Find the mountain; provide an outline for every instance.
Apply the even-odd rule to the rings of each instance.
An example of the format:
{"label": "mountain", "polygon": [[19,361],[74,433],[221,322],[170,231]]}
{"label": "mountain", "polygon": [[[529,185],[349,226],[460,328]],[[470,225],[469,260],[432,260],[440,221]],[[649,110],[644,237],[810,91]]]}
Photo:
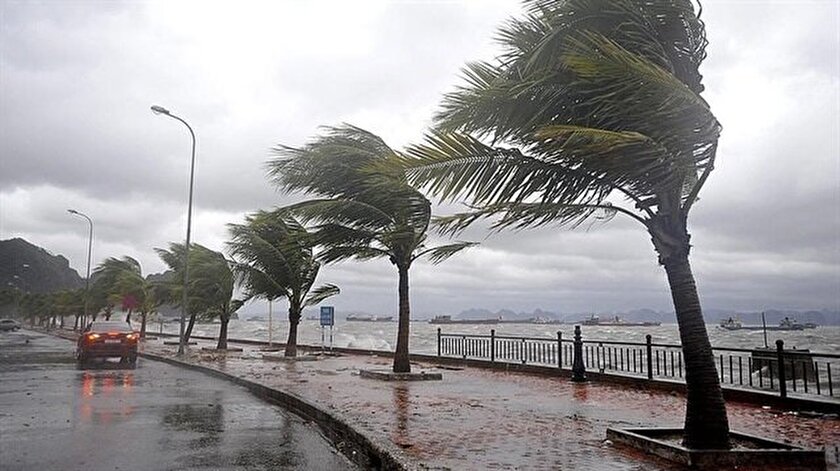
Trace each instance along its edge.
{"label": "mountain", "polygon": [[64,256],[51,254],[45,249],[32,244],[20,238],[7,239],[0,242],[0,286],[16,288],[26,292],[42,293],[65,289],[84,288],[84,281],[74,269],[70,268],[69,262]]}

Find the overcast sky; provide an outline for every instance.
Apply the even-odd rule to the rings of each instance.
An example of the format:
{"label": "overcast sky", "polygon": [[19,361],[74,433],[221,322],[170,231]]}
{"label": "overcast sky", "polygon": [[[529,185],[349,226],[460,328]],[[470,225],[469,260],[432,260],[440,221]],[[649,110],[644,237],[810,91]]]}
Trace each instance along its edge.
{"label": "overcast sky", "polygon": [[[198,137],[193,241],[221,250],[227,235],[225,223],[240,222],[245,213],[288,201],[266,182],[264,167],[272,145],[301,145],[322,126],[348,122],[378,133],[396,149],[420,140],[442,95],[459,83],[459,69],[468,60],[492,58],[500,51],[491,39],[498,25],[522,11],[516,0],[346,2],[0,1],[0,239],[22,237],[70,260],[71,266],[84,275],[88,224],[65,211],[73,207],[95,220],[94,264],[111,255],[139,258],[146,273],[164,270],[152,249],[184,238],[190,145],[187,129],[172,119],[153,115],[148,106],[159,103],[189,121]],[[840,3],[835,0],[728,1],[704,1],[703,17],[710,43],[703,67],[705,96],[724,127],[714,171],[690,217],[693,249],[691,258],[704,307],[755,310],[766,308],[840,309],[840,19]],[[494,235],[471,229],[465,236],[483,244],[438,266],[416,263],[411,272],[412,307],[415,314],[454,313],[468,307],[569,312],[627,310],[644,307],[671,311],[670,293],[645,230],[620,216],[608,224],[570,231],[552,228]],[[393,314],[396,309],[396,271],[387,261],[349,262],[324,268],[318,281],[338,283],[343,293],[332,302],[340,309]]]}

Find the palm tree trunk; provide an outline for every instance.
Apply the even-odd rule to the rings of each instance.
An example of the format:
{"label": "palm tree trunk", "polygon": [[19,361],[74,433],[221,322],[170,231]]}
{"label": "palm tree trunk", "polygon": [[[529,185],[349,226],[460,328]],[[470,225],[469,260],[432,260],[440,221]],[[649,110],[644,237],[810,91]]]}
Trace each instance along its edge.
{"label": "palm tree trunk", "polygon": [[130,323],[131,321],[132,310],[133,309],[129,308],[126,318],[126,323]]}
{"label": "palm tree trunk", "polygon": [[[75,331],[79,330],[79,323],[80,319],[79,315],[75,315],[74,327],[73,330]],[[33,326],[34,324],[34,317],[33,319]]]}
{"label": "palm tree trunk", "polygon": [[146,334],[147,313],[143,310],[141,313],[141,321],[140,338],[145,338]]}
{"label": "palm tree trunk", "polygon": [[691,449],[730,449],[728,418],[712,350],[701,309],[699,298],[688,258],[688,249],[684,253],[670,257],[663,262],[667,275],[676,312],[685,365],[687,397],[686,414],[684,429],[684,446]]}
{"label": "palm tree trunk", "polygon": [[393,366],[393,372],[398,373],[410,373],[409,348],[410,308],[409,299],[409,266],[398,265],[399,278],[398,287],[399,309],[397,341]]}
{"label": "palm tree trunk", "polygon": [[189,342],[191,335],[196,319],[196,315],[192,313],[189,318],[188,324],[185,331],[185,335],[184,336],[185,338],[184,343]]}
{"label": "palm tree trunk", "polygon": [[290,326],[284,354],[287,357],[295,357],[297,353],[297,332],[301,316],[301,312],[302,308],[299,303],[294,301],[290,297],[289,320]]}
{"label": "palm tree trunk", "polygon": [[228,326],[230,318],[230,314],[222,314],[220,317],[221,324],[220,327],[219,336],[217,345],[217,349],[223,350],[228,348],[227,342],[228,334]]}

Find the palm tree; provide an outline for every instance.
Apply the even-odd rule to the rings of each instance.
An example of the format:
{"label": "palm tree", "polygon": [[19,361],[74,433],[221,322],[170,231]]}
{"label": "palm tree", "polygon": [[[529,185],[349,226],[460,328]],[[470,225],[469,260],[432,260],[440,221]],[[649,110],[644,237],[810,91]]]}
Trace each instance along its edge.
{"label": "palm tree", "polygon": [[191,260],[190,273],[191,277],[189,287],[192,296],[201,299],[203,307],[199,315],[206,319],[220,318],[220,329],[217,344],[217,349],[227,349],[228,325],[232,316],[245,302],[238,299],[233,299],[234,287],[234,275],[231,269],[231,263],[220,253],[198,246],[198,251],[207,250]]}
{"label": "palm tree", "polygon": [[398,270],[399,323],[393,370],[398,373],[410,372],[409,353],[409,269],[414,261],[427,254],[433,263],[439,263],[473,243],[463,242],[430,248],[425,246],[431,214],[431,203],[417,190],[407,183],[403,174],[388,169],[391,160],[404,158],[377,136],[360,128],[346,125],[327,129],[326,133],[301,148],[281,147],[274,149],[276,158],[269,162],[269,174],[275,184],[287,191],[304,191],[322,197],[285,208],[300,216],[303,221],[317,223],[314,236],[317,244],[324,247],[318,258],[327,263],[350,259],[364,260],[387,258]]}
{"label": "palm tree", "polygon": [[107,322],[110,318],[116,305],[113,295],[110,290],[109,281],[101,277],[96,277],[90,287],[91,291],[90,307],[93,321],[96,321],[100,311]]}
{"label": "palm tree", "polygon": [[47,323],[55,326],[56,322],[56,318],[60,318],[63,326],[63,320],[65,316],[74,316],[77,324],[84,312],[84,289],[76,289],[74,290],[62,290],[44,295],[47,300],[47,306],[45,306],[45,313],[52,319]]}
{"label": "palm tree", "polygon": [[[222,322],[218,349],[227,348],[227,326],[232,315],[243,303],[232,299],[234,280],[229,264],[222,254],[198,244],[191,244],[189,254],[190,277],[188,286],[187,311],[189,318],[185,333],[185,342],[189,341],[196,321],[199,317],[210,319],[219,317]],[[170,243],[169,249],[155,249],[159,256],[173,272],[166,284],[167,291],[166,300],[172,304],[180,307],[182,303],[183,284],[179,281],[183,279],[185,245],[181,243]]]}
{"label": "palm tree", "polygon": [[328,284],[312,289],[321,266],[314,256],[312,235],[290,213],[281,210],[259,211],[246,217],[245,224],[228,224],[231,239],[227,244],[230,253],[235,260],[233,268],[248,298],[262,298],[272,301],[285,297],[289,303],[289,331],[285,349],[285,356],[296,356],[297,332],[303,309],[315,305],[340,292],[337,286]]}
{"label": "palm tree", "polygon": [[[157,284],[145,278],[142,274],[141,264],[134,258],[126,256],[121,259],[111,257],[102,262],[93,273],[98,277],[97,281],[103,289],[121,298],[123,309],[128,311],[126,322],[130,322],[130,317],[133,311],[138,311],[141,316],[140,337],[145,337],[148,315],[156,311],[163,301],[159,293]],[[106,303],[115,298],[106,298]]]}
{"label": "palm tree", "polygon": [[619,213],[641,224],[648,232],[669,280],[686,364],[687,404],[683,444],[691,448],[729,448],[728,420],[689,258],[688,214],[713,167],[721,127],[700,94],[704,90],[698,68],[705,56],[705,31],[689,0],[653,2],[638,0],[530,0],[525,17],[508,22],[498,36],[505,50],[498,63],[471,63],[465,70],[467,84],[446,96],[436,126],[424,144],[408,150],[413,160],[406,161],[411,183],[427,186],[443,199],[465,198],[475,210],[441,219],[442,231],[456,233],[478,219],[493,218],[495,229],[532,227],[550,224],[573,226],[594,218],[611,218]]}

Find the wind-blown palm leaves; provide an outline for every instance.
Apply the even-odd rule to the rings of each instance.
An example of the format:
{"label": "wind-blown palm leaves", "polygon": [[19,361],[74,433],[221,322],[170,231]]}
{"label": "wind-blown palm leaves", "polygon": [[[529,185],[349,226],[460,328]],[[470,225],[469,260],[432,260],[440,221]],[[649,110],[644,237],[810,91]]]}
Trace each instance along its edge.
{"label": "wind-blown palm leaves", "polygon": [[469,63],[465,72],[467,84],[446,96],[434,130],[424,144],[410,148],[405,163],[411,181],[444,198],[464,197],[475,211],[441,219],[443,230],[456,233],[477,219],[492,218],[496,229],[529,227],[553,224],[574,226],[594,217],[628,216],[646,227],[668,275],[686,361],[687,404],[684,443],[692,448],[725,448],[729,446],[727,415],[689,261],[688,213],[713,166],[720,125],[700,95],[703,89],[698,68],[705,56],[705,31],[689,0],[649,1],[641,0],[526,0],[527,15],[511,21],[498,33],[505,50],[498,63]]}
{"label": "wind-blown palm leaves", "polygon": [[328,284],[312,289],[321,266],[316,260],[313,251],[313,237],[290,213],[280,210],[257,212],[247,216],[244,224],[228,224],[231,240],[227,243],[229,252],[235,260],[233,269],[248,298],[263,298],[271,301],[285,297],[289,303],[289,332],[284,356],[296,356],[297,332],[303,308],[318,304],[329,297],[340,293],[337,286]]}
{"label": "wind-blown palm leaves", "polygon": [[[217,344],[217,349],[227,349],[228,325],[233,314],[245,303],[241,300],[233,298],[235,283],[234,273],[231,269],[232,262],[228,261],[221,253],[208,250],[191,260],[189,288],[192,296],[200,299],[203,306],[201,316],[207,319],[219,318],[220,322],[220,329]],[[198,246],[199,251],[205,248]]]}
{"label": "wind-blown palm leaves", "polygon": [[46,309],[46,314],[52,317],[52,320],[47,322],[48,327],[51,323],[55,327],[57,317],[62,319],[61,325],[65,316],[74,316],[77,324],[84,311],[84,291],[81,289],[63,290],[51,293],[44,294],[43,297],[48,300],[48,305]]}
{"label": "wind-blown palm leaves", "polygon": [[[227,327],[232,314],[241,307],[243,301],[233,300],[234,278],[229,263],[222,254],[198,244],[190,244],[189,263],[190,274],[187,292],[187,311],[189,319],[185,332],[185,342],[189,341],[195,322],[199,316],[209,319],[218,317],[222,322],[217,348],[222,349],[227,348]],[[155,248],[159,256],[174,273],[167,285],[169,302],[180,307],[182,303],[185,245],[181,243],[171,243],[168,249]]]}
{"label": "wind-blown palm leaves", "polygon": [[143,276],[140,263],[134,258],[126,256],[121,259],[111,257],[102,262],[93,273],[98,277],[95,286],[99,285],[98,289],[106,290],[112,295],[105,301],[113,303],[118,300],[112,296],[117,295],[119,302],[128,313],[125,320],[130,321],[131,313],[135,310],[139,311],[141,318],[140,336],[145,337],[148,315],[153,314],[165,300],[161,293],[161,287]]}
{"label": "wind-blown palm leaves", "polygon": [[426,197],[407,183],[401,171],[394,172],[390,161],[404,158],[377,136],[360,128],[346,125],[329,129],[302,148],[280,147],[275,150],[276,158],[269,162],[269,174],[275,184],[288,192],[303,191],[322,197],[285,208],[298,216],[304,223],[315,222],[314,236],[316,244],[323,247],[318,259],[330,263],[348,259],[367,260],[384,257],[397,267],[399,279],[399,323],[393,370],[397,372],[410,372],[409,353],[409,269],[417,258],[427,255],[433,263],[438,263],[472,244],[463,242],[430,248],[426,247],[427,233],[431,216],[431,205]]}

